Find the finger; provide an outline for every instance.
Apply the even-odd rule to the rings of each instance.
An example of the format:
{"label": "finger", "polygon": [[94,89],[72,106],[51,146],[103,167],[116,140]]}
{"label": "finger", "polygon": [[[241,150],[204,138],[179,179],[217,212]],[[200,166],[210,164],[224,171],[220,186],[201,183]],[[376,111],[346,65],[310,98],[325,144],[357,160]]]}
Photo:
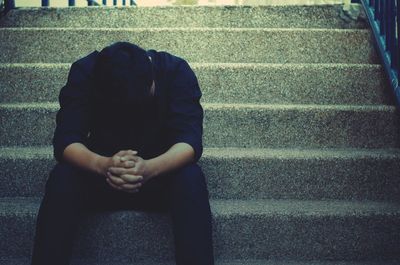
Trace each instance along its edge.
{"label": "finger", "polygon": [[112,181],[108,178],[106,178],[106,180],[110,186],[118,190],[122,190],[122,187],[119,186],[112,183]]}
{"label": "finger", "polygon": [[120,166],[121,162],[121,157],[123,156],[115,155],[112,157],[112,166],[116,166],[114,167]]}
{"label": "finger", "polygon": [[120,177],[125,174],[132,175],[140,175],[138,170],[137,167],[131,167],[127,168],[123,167],[111,167],[107,170],[113,175]]}
{"label": "finger", "polygon": [[123,150],[119,151],[116,155],[122,156],[129,155],[135,155],[139,152],[130,149],[128,150]]}
{"label": "finger", "polygon": [[120,186],[125,189],[129,189],[133,190],[131,189],[136,189],[142,186],[142,183],[138,183],[134,184],[124,184]]}
{"label": "finger", "polygon": [[137,162],[139,159],[139,157],[138,156],[127,154],[129,155],[125,155],[119,159],[122,161],[128,161],[128,160]]}
{"label": "finger", "polygon": [[125,192],[134,193],[139,191],[139,189],[137,188],[131,189],[127,188],[129,189],[124,188],[121,186],[116,185],[112,183],[112,181],[108,178],[106,179],[110,186],[118,190],[125,191]]}
{"label": "finger", "polygon": [[[121,166],[120,163],[126,160],[126,158],[122,158],[127,155],[129,156],[133,156],[137,154],[137,151],[129,150],[122,150],[112,156],[113,165],[116,166]],[[130,160],[132,160],[131,158]]]}
{"label": "finger", "polygon": [[125,167],[125,161],[122,160],[123,156],[114,156],[113,158],[113,162],[112,166],[115,167]]}
{"label": "finger", "polygon": [[123,174],[126,174],[128,169],[126,169],[123,167],[109,167],[108,170],[112,175],[119,176]]}
{"label": "finger", "polygon": [[130,168],[135,167],[136,163],[133,161],[127,161],[123,162],[123,167],[126,168]]}
{"label": "finger", "polygon": [[138,175],[137,164],[131,161],[127,161],[125,162],[119,166],[113,166],[108,168],[108,171],[112,174],[118,176],[119,176],[123,174],[131,174]]}
{"label": "finger", "polygon": [[138,175],[124,174],[120,176],[125,182],[132,183],[138,182],[143,180],[143,176]]}
{"label": "finger", "polygon": [[113,175],[109,173],[107,174],[109,179],[114,183],[112,184],[119,185],[119,186],[126,183],[126,181],[125,181],[121,178]]}
{"label": "finger", "polygon": [[118,156],[122,156],[121,157],[125,155],[128,151],[129,150],[122,150],[118,152],[114,155]]}
{"label": "finger", "polygon": [[125,174],[130,175],[137,175],[141,176],[142,175],[141,170],[140,172],[136,163],[135,167],[125,168],[124,174],[123,172],[121,175]]}

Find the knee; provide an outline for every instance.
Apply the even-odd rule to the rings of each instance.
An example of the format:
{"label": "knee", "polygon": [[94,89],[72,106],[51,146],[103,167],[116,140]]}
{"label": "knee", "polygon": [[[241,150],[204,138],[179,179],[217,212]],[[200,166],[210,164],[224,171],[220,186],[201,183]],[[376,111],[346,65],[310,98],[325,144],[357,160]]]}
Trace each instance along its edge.
{"label": "knee", "polygon": [[82,184],[80,179],[79,173],[80,173],[78,169],[69,164],[64,162],[61,162],[56,164],[52,170],[51,170],[45,186],[45,192],[47,196],[68,197],[75,196],[81,187]]}
{"label": "knee", "polygon": [[204,196],[208,198],[208,191],[205,176],[200,166],[195,163],[191,163],[175,171],[171,175],[170,181],[171,187],[171,192],[176,195],[187,196],[185,197],[192,196]]}

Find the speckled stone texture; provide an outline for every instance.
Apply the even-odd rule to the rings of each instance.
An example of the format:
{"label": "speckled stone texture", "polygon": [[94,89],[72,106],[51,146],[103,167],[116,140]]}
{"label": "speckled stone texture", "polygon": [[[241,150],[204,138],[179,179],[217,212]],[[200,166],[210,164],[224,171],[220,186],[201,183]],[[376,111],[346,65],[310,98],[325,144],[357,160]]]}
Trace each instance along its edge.
{"label": "speckled stone texture", "polygon": [[[380,65],[372,64],[268,64],[246,63],[189,63],[197,76],[203,94],[202,101],[208,103],[239,103],[244,102],[248,103],[295,104],[318,104],[395,105],[393,94]],[[66,82],[70,64],[39,64],[35,63],[29,64],[8,64],[2,63],[0,67],[0,103],[21,102],[35,102],[58,101],[59,91]]]}
{"label": "speckled stone texture", "polygon": [[[36,216],[50,170],[55,164],[51,146],[59,91],[65,83],[70,63],[94,50],[99,50],[114,41],[133,41],[146,48],[165,50],[187,59],[196,73],[203,93],[202,101],[205,111],[204,134],[204,154],[199,163],[206,175],[213,218],[213,238],[217,265],[399,265],[400,258],[400,114],[374,48],[371,31],[364,19],[352,20],[341,12],[342,6],[248,7],[184,7],[122,8],[33,8],[12,10],[0,23],[0,240],[0,265],[28,265],[33,241]],[[90,213],[83,218],[74,250],[72,265],[167,265],[174,264],[173,239],[169,214],[122,210]]]}
{"label": "speckled stone texture", "polygon": [[[203,138],[205,147],[354,147],[371,148],[400,147],[400,127],[399,110],[394,106],[380,105],[376,106],[328,105],[284,105],[272,104],[268,105],[204,103],[204,131]],[[29,104],[20,103],[16,104],[0,104],[0,145],[9,146],[50,145],[55,127],[55,116],[58,109],[58,104],[50,103],[35,103]]]}
{"label": "speckled stone texture", "polygon": [[378,58],[372,46],[372,35],[370,29],[294,29],[242,28],[134,28],[127,29],[107,28],[75,28],[0,28],[0,62],[47,62],[71,62],[95,50],[99,50],[116,41],[129,41],[137,44],[147,49],[165,50],[182,57],[191,62],[237,62],[280,63],[378,63]]}
{"label": "speckled stone texture", "polygon": [[[275,149],[224,148],[206,148],[199,163],[204,171],[211,199],[324,199],[400,201],[400,179],[398,175],[400,171],[400,149],[364,150],[347,148],[343,149],[295,149],[291,148]],[[7,197],[20,196],[43,196],[45,183],[52,168],[55,164],[53,157],[53,149],[49,147],[23,148],[0,148],[0,179],[5,180],[0,183],[0,194]]]}
{"label": "speckled stone texture", "polygon": [[128,8],[113,7],[101,8],[96,7],[92,8],[21,8],[11,11],[6,18],[0,21],[0,27],[107,27],[111,28],[144,27],[154,28],[161,27],[229,27],[241,28],[246,27],[269,28],[285,28],[289,27],[304,28],[364,28],[368,26],[363,15],[354,21],[342,13],[342,4],[333,6],[255,6],[251,7],[225,6],[212,7],[208,6],[164,7],[150,7]]}
{"label": "speckled stone texture", "polygon": [[[400,228],[397,224],[400,217],[400,206],[394,203],[382,202],[312,201],[284,200],[211,200],[213,223],[213,240],[216,250],[215,254],[217,259],[244,259],[248,257],[261,258],[288,258],[304,260],[320,259],[329,260],[369,259],[383,255],[388,259],[398,256],[398,247],[397,240],[400,235]],[[118,211],[92,212],[84,216],[80,226],[79,237],[76,242],[73,254],[76,257],[94,257],[98,260],[106,261],[111,258],[115,261],[132,262],[142,259],[160,261],[173,259],[173,242],[171,237],[170,216],[165,213],[144,212],[128,210]],[[0,256],[7,254],[10,258],[29,255],[35,219],[39,204],[37,199],[17,198],[0,199],[1,234],[10,240],[0,242]]]}
{"label": "speckled stone texture", "polygon": [[[238,260],[216,260],[215,264],[218,265],[398,265],[398,260],[387,260],[365,261],[296,261],[284,259],[274,259],[270,260],[264,259],[260,260],[250,259],[242,259]],[[132,263],[120,262],[105,262],[93,260],[75,258],[71,261],[71,265],[132,265]],[[10,259],[2,261],[2,265],[29,265],[30,261],[27,259],[23,259]],[[170,262],[167,261],[163,262],[136,262],[135,265],[176,265],[173,261]]]}

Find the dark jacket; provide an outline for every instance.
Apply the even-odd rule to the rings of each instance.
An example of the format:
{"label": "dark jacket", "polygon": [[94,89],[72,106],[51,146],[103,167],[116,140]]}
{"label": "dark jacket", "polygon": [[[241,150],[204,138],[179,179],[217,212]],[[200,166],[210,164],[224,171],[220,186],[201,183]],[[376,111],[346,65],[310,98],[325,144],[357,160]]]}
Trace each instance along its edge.
{"label": "dark jacket", "polygon": [[140,156],[147,159],[157,156],[165,152],[174,144],[180,142],[187,143],[192,146],[195,152],[195,160],[197,163],[203,152],[202,140],[203,126],[203,109],[200,103],[201,93],[196,76],[186,61],[169,53],[152,50],[147,51],[152,58],[155,75],[155,99],[156,107],[149,111],[143,116],[138,117],[133,113],[125,113],[108,117],[103,113],[113,113],[105,105],[100,108],[94,107],[93,100],[96,89],[93,84],[95,77],[93,73],[95,62],[99,53],[97,50],[73,63],[70,69],[66,85],[62,87],[59,96],[60,108],[56,116],[56,127],[53,138],[54,157],[60,162],[65,148],[70,144],[76,142],[82,143],[92,151],[105,156],[111,156],[121,150],[130,149],[137,150]]}

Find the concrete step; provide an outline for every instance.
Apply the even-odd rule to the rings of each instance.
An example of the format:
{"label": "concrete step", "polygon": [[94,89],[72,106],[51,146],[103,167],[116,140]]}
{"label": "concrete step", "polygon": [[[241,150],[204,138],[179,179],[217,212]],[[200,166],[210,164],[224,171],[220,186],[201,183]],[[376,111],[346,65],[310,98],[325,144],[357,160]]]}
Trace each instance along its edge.
{"label": "concrete step", "polygon": [[[203,93],[203,102],[250,103],[299,104],[338,104],[373,105],[378,104],[395,105],[394,98],[392,91],[389,87],[381,65],[373,64],[268,64],[246,63],[190,63],[197,76]],[[59,90],[66,82],[70,64],[5,64],[0,64],[0,103],[21,102],[31,102],[58,101]]]}
{"label": "concrete step", "polygon": [[143,27],[153,28],[166,27],[252,27],[279,28],[292,27],[307,28],[367,28],[366,20],[361,17],[355,21],[344,14],[342,5],[330,6],[252,6],[192,6],[158,7],[118,8],[21,8],[10,11],[0,22],[0,27],[99,27],[120,28]]}
{"label": "concrete step", "polygon": [[[222,104],[206,103],[202,105],[205,111],[204,124],[204,146],[209,147],[308,147],[314,148],[331,147],[354,147],[371,148],[400,147],[400,126],[399,111],[396,106],[381,105],[377,106],[337,105],[310,105]],[[17,103],[15,104],[0,104],[0,146],[17,146],[50,145],[55,126],[55,115],[59,107],[57,103]]]}
{"label": "concrete step", "polygon": [[[313,149],[261,149],[239,148],[205,148],[203,156],[199,162],[206,176],[210,198],[215,199],[333,199],[359,200],[400,201],[400,149]],[[23,147],[0,148],[0,197],[37,196],[42,196],[49,173],[56,163],[53,157],[53,148],[49,147]]]}
{"label": "concrete step", "polygon": [[129,41],[137,44],[147,49],[165,50],[193,62],[244,62],[269,63],[375,63],[379,61],[373,46],[373,39],[370,29],[279,29],[257,28],[129,28],[122,29],[111,28],[0,28],[0,63],[20,63],[41,62],[45,63],[60,62],[72,62],[86,55],[94,50],[99,50],[117,41]]}
{"label": "concrete step", "polygon": [[[210,200],[213,222],[213,239],[216,259],[263,259],[336,260],[367,260],[383,258],[391,259],[399,258],[398,248],[400,241],[400,204],[390,203],[346,201],[308,201],[286,200]],[[73,254],[75,258],[93,258],[104,261],[124,262],[147,261],[164,261],[173,260],[173,240],[170,217],[167,213],[144,212],[132,210],[91,212],[84,216],[80,224],[79,231]],[[3,198],[0,200],[1,236],[8,239],[0,241],[0,256],[12,258],[29,257],[32,245],[36,216],[39,205],[38,198]]]}
{"label": "concrete step", "polygon": [[[264,260],[244,259],[239,260],[219,260],[215,261],[215,265],[398,265],[400,262],[400,260],[383,260],[369,261],[371,260],[363,261],[310,261],[288,260],[275,260],[277,259],[270,260],[266,259]],[[96,260],[74,259],[71,261],[71,265],[132,265],[131,263],[119,262],[104,262]],[[22,258],[18,259],[8,259],[2,261],[2,265],[30,265],[30,258]],[[175,265],[175,262],[136,262],[135,265]]]}

